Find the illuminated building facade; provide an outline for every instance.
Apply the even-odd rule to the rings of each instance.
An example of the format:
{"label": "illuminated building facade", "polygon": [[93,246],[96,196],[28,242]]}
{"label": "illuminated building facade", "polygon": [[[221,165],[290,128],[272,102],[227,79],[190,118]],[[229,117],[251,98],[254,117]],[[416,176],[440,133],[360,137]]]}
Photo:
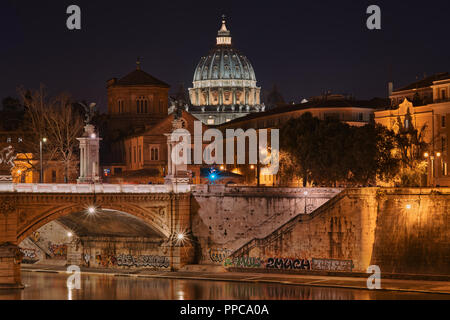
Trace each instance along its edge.
{"label": "illuminated building facade", "polygon": [[448,147],[449,149],[450,125],[450,73],[440,73],[418,81],[400,89],[393,91],[390,97],[393,107],[388,109],[375,112],[375,121],[393,130],[398,130],[398,119],[406,127],[412,124],[415,128],[419,129],[426,125],[424,133],[424,140],[428,145],[428,151],[423,155],[428,164],[427,177],[427,185],[432,186],[450,186],[450,178],[448,166],[449,158]]}

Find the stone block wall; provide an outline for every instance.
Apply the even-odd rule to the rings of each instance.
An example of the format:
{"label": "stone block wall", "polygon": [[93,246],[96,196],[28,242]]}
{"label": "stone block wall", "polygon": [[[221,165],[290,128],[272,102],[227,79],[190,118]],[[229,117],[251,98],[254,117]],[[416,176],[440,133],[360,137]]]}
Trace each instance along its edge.
{"label": "stone block wall", "polygon": [[289,270],[298,269],[330,271],[347,271],[366,272],[368,265],[378,265],[383,273],[439,274],[450,275],[450,225],[449,221],[450,189],[446,188],[432,189],[391,189],[363,188],[346,190],[311,214],[298,216],[273,232],[268,236],[251,240],[230,256],[226,265],[234,267],[252,267]]}
{"label": "stone block wall", "polygon": [[195,262],[205,264],[223,264],[225,256],[239,248],[252,239],[265,237],[294,217],[300,215],[311,212],[328,201],[339,193],[342,189],[330,188],[301,188],[241,187],[228,187],[224,185],[199,185],[192,187],[191,211],[192,231],[196,238],[198,249]]}
{"label": "stone block wall", "polygon": [[374,246],[371,264],[382,265],[385,272],[400,273],[435,274],[450,275],[450,188],[440,188],[438,189],[400,189],[391,193],[382,191],[379,198],[379,209],[377,219],[377,226],[374,236]]}

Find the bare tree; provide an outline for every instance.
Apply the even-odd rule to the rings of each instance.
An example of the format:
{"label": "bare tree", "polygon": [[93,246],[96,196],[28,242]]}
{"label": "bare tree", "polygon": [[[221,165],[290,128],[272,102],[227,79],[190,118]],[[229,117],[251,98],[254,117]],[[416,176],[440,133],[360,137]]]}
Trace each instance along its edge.
{"label": "bare tree", "polygon": [[65,182],[68,182],[70,178],[77,170],[78,159],[76,151],[78,150],[78,146],[79,142],[75,139],[81,136],[83,127],[83,120],[80,114],[74,111],[69,95],[61,94],[54,99],[50,110],[46,114],[47,131],[53,145],[56,149],[57,160],[63,164],[64,168],[64,172]]}
{"label": "bare tree", "polygon": [[48,140],[45,144],[45,152],[43,158],[43,165],[47,166],[50,161],[64,167],[64,181],[68,182],[77,169],[78,159],[78,141],[75,139],[81,135],[83,127],[83,121],[81,113],[74,109],[70,96],[67,94],[60,94],[54,97],[48,97],[44,85],[37,90],[33,91],[22,88],[18,89],[19,95],[26,110],[25,119],[25,127],[26,135],[19,151],[25,159],[30,169],[38,171],[40,164],[37,160],[39,156],[40,146],[40,142],[44,137]]}

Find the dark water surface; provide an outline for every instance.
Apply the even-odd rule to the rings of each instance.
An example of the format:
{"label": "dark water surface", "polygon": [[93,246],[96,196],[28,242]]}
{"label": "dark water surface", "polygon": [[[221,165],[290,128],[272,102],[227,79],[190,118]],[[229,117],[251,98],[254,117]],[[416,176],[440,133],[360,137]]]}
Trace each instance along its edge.
{"label": "dark water surface", "polygon": [[22,290],[0,290],[0,299],[44,300],[95,300],[100,299],[111,300],[150,300],[154,299],[179,300],[207,300],[211,299],[224,300],[242,299],[247,300],[274,299],[293,300],[353,300],[382,299],[448,299],[447,295],[379,291],[318,287],[279,284],[192,280],[149,278],[142,278],[96,274],[81,274],[81,290],[69,290],[66,285],[68,275],[64,274],[24,271],[22,275],[22,281],[27,287]]}

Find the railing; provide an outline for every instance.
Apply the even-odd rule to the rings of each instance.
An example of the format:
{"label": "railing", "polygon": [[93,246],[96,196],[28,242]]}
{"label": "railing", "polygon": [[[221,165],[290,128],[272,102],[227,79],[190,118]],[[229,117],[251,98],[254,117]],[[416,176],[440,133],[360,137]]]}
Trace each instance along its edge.
{"label": "railing", "polygon": [[32,184],[24,183],[5,183],[0,185],[0,192],[38,193],[160,193],[179,192],[181,193],[190,191],[190,185],[159,185],[117,184],[40,184],[36,183]]}
{"label": "railing", "polygon": [[259,187],[255,186],[231,185],[191,185],[191,191],[196,195],[206,194],[211,194],[223,195],[240,193],[250,195],[258,195],[265,196],[269,194],[281,194],[285,196],[291,195],[297,197],[305,197],[304,191],[307,191],[306,198],[329,196],[329,194],[335,193],[336,194],[343,190],[342,188],[332,188],[334,187],[326,188],[321,187],[313,188],[278,187],[262,186]]}

